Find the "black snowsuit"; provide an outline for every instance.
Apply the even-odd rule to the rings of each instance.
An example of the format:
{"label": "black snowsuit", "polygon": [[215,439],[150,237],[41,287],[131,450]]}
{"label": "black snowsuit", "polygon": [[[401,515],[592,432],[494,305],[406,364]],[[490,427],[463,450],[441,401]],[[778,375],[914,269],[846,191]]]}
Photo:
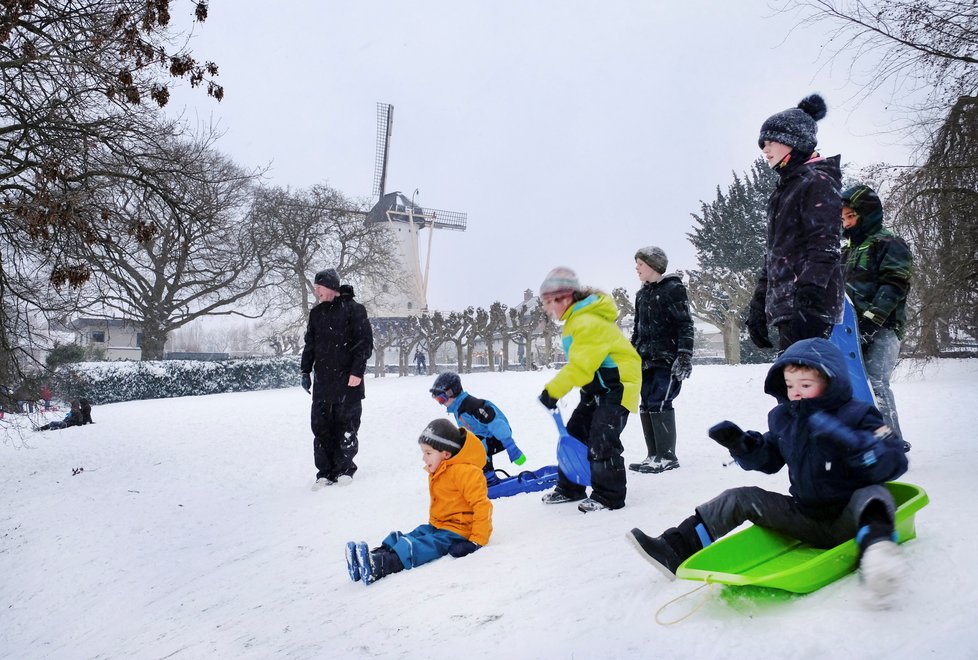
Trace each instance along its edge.
{"label": "black snowsuit", "polygon": [[353,299],[353,293],[346,291],[330,302],[321,302],[311,310],[305,335],[305,344],[301,358],[301,372],[315,374],[312,395],[311,427],[314,434],[314,456],[317,469],[317,478],[326,478],[332,481],[343,475],[353,476],[357,468],[353,460],[358,450],[358,434],[365,390],[363,381],[356,387],[348,387],[349,376],[364,377],[367,361],[373,350],[372,330],[364,307]]}
{"label": "black snowsuit", "polygon": [[[796,152],[792,152],[790,162],[776,170],[780,177],[776,188],[769,200],[767,214],[767,250],[763,267],[756,285],[751,306],[766,310],[767,323],[788,330],[788,325],[800,317],[807,320],[810,326],[820,326],[826,333],[840,319],[843,307],[844,283],[841,256],[841,173],[839,155],[824,159],[816,158],[803,162]],[[818,294],[808,307],[796,300],[796,295],[803,286]],[[793,336],[794,340],[805,338],[809,336]]]}

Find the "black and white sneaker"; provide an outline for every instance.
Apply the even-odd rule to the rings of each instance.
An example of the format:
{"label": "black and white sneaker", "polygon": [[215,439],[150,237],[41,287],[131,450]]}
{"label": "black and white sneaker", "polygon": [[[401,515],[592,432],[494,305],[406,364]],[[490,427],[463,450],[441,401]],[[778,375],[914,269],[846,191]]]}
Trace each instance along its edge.
{"label": "black and white sneaker", "polygon": [[555,504],[568,503],[584,499],[583,495],[572,497],[567,495],[556,489],[548,492],[542,496],[541,501],[546,504]]}
{"label": "black and white sneaker", "polygon": [[311,490],[316,491],[320,490],[328,486],[335,484],[336,482],[332,480],[325,477],[317,478],[313,485],[312,484]]}
{"label": "black and white sneaker", "polygon": [[592,498],[586,498],[580,502],[578,506],[578,510],[585,513],[602,510],[609,510],[609,507],[602,503]]}

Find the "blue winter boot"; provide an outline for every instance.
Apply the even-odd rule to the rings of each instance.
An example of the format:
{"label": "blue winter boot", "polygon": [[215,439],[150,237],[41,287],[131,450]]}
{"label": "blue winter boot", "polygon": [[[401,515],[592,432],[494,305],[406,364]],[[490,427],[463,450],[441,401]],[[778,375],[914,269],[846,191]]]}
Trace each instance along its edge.
{"label": "blue winter boot", "polygon": [[352,581],[356,582],[361,580],[361,570],[357,555],[355,542],[350,541],[346,544],[345,551],[345,557],[349,574]]}

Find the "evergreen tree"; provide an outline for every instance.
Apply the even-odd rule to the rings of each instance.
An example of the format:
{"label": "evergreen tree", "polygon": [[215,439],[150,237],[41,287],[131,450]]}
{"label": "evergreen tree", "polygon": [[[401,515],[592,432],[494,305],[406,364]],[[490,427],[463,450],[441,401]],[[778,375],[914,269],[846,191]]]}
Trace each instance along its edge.
{"label": "evergreen tree", "polygon": [[696,224],[692,232],[687,235],[697,251],[698,269],[690,272],[689,289],[691,305],[695,314],[720,328],[723,335],[726,361],[735,364],[741,361],[741,336],[744,325],[744,316],[759,272],[763,264],[766,241],[766,204],[775,186],[777,177],[767,166],[763,159],[758,158],[743,177],[734,174],[734,180],[725,193],[718,186],[716,199],[710,203],[701,202],[701,214],[691,214]]}

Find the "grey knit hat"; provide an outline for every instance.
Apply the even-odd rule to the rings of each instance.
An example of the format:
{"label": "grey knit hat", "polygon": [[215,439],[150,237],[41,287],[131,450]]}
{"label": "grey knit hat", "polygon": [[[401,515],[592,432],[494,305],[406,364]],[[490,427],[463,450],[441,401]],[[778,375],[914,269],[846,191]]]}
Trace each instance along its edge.
{"label": "grey knit hat", "polygon": [[457,455],[464,444],[466,433],[465,429],[456,426],[447,420],[443,419],[436,419],[428,424],[418,439],[418,444],[426,444],[438,451],[447,451],[453,456]]}
{"label": "grey knit hat", "polygon": [[556,267],[549,272],[541,284],[539,290],[539,295],[543,295],[577,291],[581,289],[581,285],[575,272],[569,268],[565,267]]}
{"label": "grey knit hat", "polygon": [[665,274],[668,264],[668,258],[664,250],[657,246],[648,246],[640,249],[635,253],[635,259],[643,261],[651,268],[660,274]]}
{"label": "grey knit hat", "polygon": [[339,291],[340,285],[339,277],[336,270],[332,268],[328,268],[320,271],[315,275],[314,284],[322,286],[335,291]]}
{"label": "grey knit hat", "polygon": [[807,154],[814,152],[817,142],[817,122],[827,114],[827,107],[823,98],[817,94],[812,94],[801,101],[797,106],[772,115],[762,124],[758,141],[759,148],[764,148],[764,142],[768,140],[780,143],[798,150]]}

